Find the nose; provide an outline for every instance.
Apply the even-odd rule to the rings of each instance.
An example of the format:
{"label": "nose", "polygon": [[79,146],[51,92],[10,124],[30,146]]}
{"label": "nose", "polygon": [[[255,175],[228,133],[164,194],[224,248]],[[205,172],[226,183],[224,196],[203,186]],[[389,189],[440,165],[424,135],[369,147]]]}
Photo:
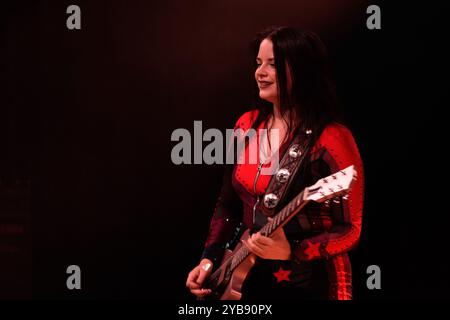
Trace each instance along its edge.
{"label": "nose", "polygon": [[257,68],[255,72],[255,77],[256,75],[257,80],[266,76],[267,76],[266,66],[263,64],[261,65]]}

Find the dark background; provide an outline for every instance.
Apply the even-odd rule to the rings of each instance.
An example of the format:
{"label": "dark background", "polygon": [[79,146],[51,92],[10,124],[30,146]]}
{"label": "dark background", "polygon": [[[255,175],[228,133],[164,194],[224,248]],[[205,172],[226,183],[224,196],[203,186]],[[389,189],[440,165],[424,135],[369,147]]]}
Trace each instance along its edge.
{"label": "dark background", "polygon": [[[269,25],[287,25],[311,29],[319,33],[329,48],[339,95],[365,164],[366,190],[363,232],[360,244],[352,253],[356,299],[449,298],[448,213],[446,198],[447,160],[445,154],[447,133],[444,112],[448,105],[448,94],[445,8],[435,4],[389,3],[348,0],[296,1],[170,1],[18,1],[1,4],[0,157],[0,298],[131,298],[193,300],[184,287],[186,275],[199,259],[221,180],[221,165],[174,165],[171,161],[171,133],[177,128],[186,128],[193,134],[193,120],[203,120],[203,128],[231,128],[242,113],[250,109],[253,74],[249,43],[256,32]],[[80,265],[82,272],[82,291],[69,291],[66,287],[66,267],[72,264]],[[379,264],[382,274],[382,289],[371,291],[366,288],[366,267]],[[381,5],[382,30],[368,30],[366,9],[369,4]],[[81,30],[68,30],[66,9],[71,3],[81,6]]]}

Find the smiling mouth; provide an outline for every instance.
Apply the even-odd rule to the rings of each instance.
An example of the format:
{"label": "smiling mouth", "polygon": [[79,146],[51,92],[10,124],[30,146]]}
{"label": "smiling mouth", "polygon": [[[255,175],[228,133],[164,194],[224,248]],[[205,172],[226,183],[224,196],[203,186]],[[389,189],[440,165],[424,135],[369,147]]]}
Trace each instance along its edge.
{"label": "smiling mouth", "polygon": [[262,81],[258,81],[259,88],[265,88],[271,85],[272,83],[273,82]]}

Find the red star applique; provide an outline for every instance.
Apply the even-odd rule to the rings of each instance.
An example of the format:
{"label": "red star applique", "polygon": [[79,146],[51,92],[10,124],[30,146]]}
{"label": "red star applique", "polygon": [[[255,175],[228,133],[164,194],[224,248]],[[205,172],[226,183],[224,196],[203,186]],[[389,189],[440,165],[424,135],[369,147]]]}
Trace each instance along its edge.
{"label": "red star applique", "polygon": [[285,270],[280,267],[278,271],[273,273],[273,274],[277,279],[277,283],[281,282],[282,281],[292,281],[289,278],[289,276],[292,271],[290,270]]}
{"label": "red star applique", "polygon": [[315,243],[309,242],[307,247],[304,252],[308,257],[308,259],[309,259],[313,258],[316,254],[316,252],[318,252],[320,247],[320,243]]}

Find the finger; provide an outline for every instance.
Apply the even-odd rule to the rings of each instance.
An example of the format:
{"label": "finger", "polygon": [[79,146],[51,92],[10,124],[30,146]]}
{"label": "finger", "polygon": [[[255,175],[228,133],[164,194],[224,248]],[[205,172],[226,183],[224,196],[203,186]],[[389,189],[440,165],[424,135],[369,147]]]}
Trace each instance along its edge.
{"label": "finger", "polygon": [[257,239],[261,236],[260,232],[256,232],[255,234],[254,232],[251,236],[252,241],[253,240]]}
{"label": "finger", "polygon": [[258,247],[262,249],[262,246],[256,241],[259,241],[251,238],[250,238],[246,240],[246,244],[247,243],[249,247],[253,249],[253,248]]}
{"label": "finger", "polygon": [[255,242],[259,241],[262,237],[265,237],[259,232],[255,233],[254,233],[251,238],[252,241]]}
{"label": "finger", "polygon": [[193,273],[192,277],[188,278],[188,280],[186,286],[190,289],[197,289],[201,288],[201,285],[197,283],[198,279],[197,281],[199,271],[198,270],[191,272]]}
{"label": "finger", "polygon": [[249,249],[249,251],[253,253],[262,258],[266,257],[264,256],[265,250],[264,250],[260,247],[256,245],[249,239],[250,240],[245,240],[243,241],[245,246]]}
{"label": "finger", "polygon": [[243,245],[251,252],[253,252],[252,248],[253,248],[254,245],[253,244],[251,241],[250,237],[249,239],[245,240],[242,240]]}
{"label": "finger", "polygon": [[265,247],[270,246],[274,244],[274,240],[268,237],[260,235],[260,236],[255,239],[254,242],[256,244],[260,246],[261,247]]}
{"label": "finger", "polygon": [[198,297],[203,297],[212,293],[211,289],[194,289],[196,290],[190,290],[192,291],[190,292]]}
{"label": "finger", "polygon": [[258,249],[263,251],[267,249],[267,245],[261,243],[262,236],[260,236],[253,240],[254,239],[250,240],[251,244],[254,248],[258,248]]}
{"label": "finger", "polygon": [[187,286],[192,292],[192,289],[200,289],[201,287],[201,285],[195,282],[190,282]]}
{"label": "finger", "polygon": [[277,229],[272,235],[272,238],[275,239],[286,239],[286,236],[283,228],[281,228]]}
{"label": "finger", "polygon": [[188,275],[186,282],[186,286],[189,287],[189,284],[193,282],[197,279],[199,271],[198,268],[195,268],[195,269],[191,271]]}
{"label": "finger", "polygon": [[200,285],[202,285],[208,274],[207,272],[201,269],[198,277],[195,282]]}

